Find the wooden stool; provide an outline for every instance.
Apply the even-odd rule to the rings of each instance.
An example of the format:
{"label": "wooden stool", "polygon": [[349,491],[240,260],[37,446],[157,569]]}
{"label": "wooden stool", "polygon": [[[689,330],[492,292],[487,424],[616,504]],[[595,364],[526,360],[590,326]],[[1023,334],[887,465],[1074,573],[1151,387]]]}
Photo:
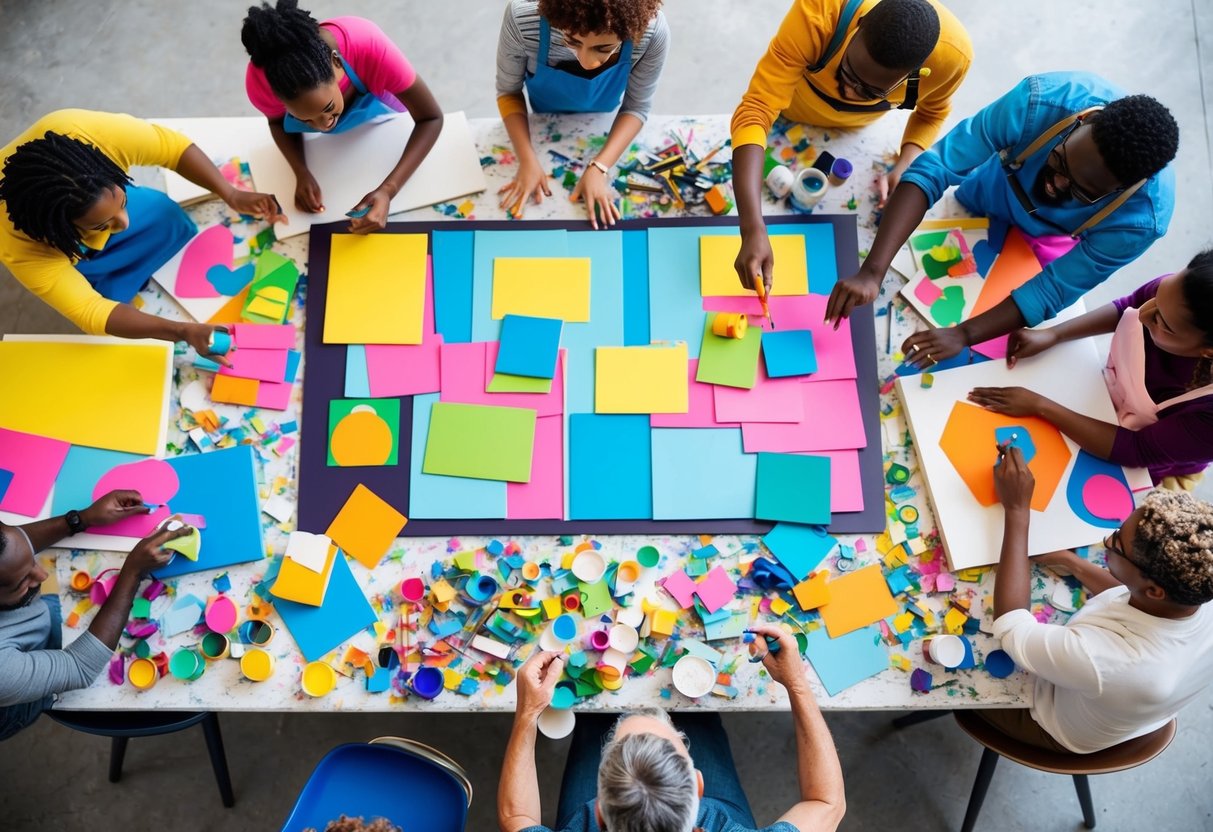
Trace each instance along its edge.
{"label": "wooden stool", "polygon": [[957,710],[952,713],[960,728],[985,748],[979,767],[962,827],[962,832],[972,832],[979,814],[999,757],[1005,757],[1024,766],[1041,771],[1072,776],[1083,814],[1086,829],[1095,829],[1096,821],[1087,775],[1111,773],[1133,768],[1154,759],[1168,747],[1176,735],[1177,723],[1175,719],[1153,732],[1091,754],[1062,753],[1035,747],[1009,737],[971,711]]}

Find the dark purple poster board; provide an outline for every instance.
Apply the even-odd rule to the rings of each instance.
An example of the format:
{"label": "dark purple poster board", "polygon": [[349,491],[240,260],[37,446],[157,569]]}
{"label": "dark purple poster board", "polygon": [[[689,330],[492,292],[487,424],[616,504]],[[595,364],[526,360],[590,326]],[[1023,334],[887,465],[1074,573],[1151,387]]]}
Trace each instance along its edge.
{"label": "dark purple poster board", "polygon": [[[408,517],[409,505],[410,436],[413,411],[412,397],[401,397],[400,450],[396,466],[344,468],[327,466],[327,424],[330,399],[344,398],[346,346],[324,344],[322,338],[331,235],[346,232],[347,222],[312,226],[307,284],[303,402],[299,464],[299,530],[323,533],[355,487],[361,482]],[[765,534],[773,524],[748,518],[739,519],[566,521],[517,519],[410,520],[401,534],[408,536],[488,535],[506,537],[529,534],[579,534],[714,533]],[[874,315],[871,305],[858,308],[850,318],[857,373],[857,386],[868,445],[859,452],[864,511],[832,514],[831,533],[877,533],[885,530],[884,493]],[[382,233],[427,233],[437,231],[588,229],[584,221],[471,221],[390,223]],[[858,271],[858,246],[855,216],[809,216],[766,217],[767,224],[828,224],[833,226],[837,271],[840,276]],[[676,226],[736,226],[736,217],[628,220],[619,227],[623,231]]]}

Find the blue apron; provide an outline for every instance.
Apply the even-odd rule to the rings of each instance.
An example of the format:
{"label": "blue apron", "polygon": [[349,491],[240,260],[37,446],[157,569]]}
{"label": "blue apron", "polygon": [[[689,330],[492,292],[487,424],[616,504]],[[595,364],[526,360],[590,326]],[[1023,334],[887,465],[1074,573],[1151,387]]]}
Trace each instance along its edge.
{"label": "blue apron", "polygon": [[103,249],[95,250],[82,246],[82,259],[75,264],[76,268],[103,297],[125,303],[130,302],[147,283],[152,274],[176,254],[197,232],[197,227],[181,207],[162,192],[151,188],[128,185],[126,189],[129,225],[126,230],[111,235]]}
{"label": "blue apron", "polygon": [[289,133],[340,133],[375,120],[398,111],[376,96],[371,94],[350,65],[342,56],[338,55],[344,70],[358,95],[354,99],[343,111],[333,128],[328,131],[320,131],[286,113],[283,123],[284,130]]}
{"label": "blue apron", "polygon": [[525,81],[527,95],[532,111],[539,113],[586,113],[611,112],[619,107],[626,88],[631,68],[632,41],[623,42],[616,65],[605,70],[592,78],[581,78],[555,67],[548,66],[550,39],[550,27],[546,18],[540,17],[540,45],[534,73],[527,73]]}

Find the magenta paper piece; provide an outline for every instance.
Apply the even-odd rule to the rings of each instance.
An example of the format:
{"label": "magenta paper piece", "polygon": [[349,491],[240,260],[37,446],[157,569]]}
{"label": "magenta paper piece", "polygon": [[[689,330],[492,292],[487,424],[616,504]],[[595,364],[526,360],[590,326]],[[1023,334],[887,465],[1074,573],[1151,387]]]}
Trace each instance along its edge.
{"label": "magenta paper piece", "polygon": [[438,392],[440,388],[440,352],[443,342],[442,336],[435,332],[432,260],[427,257],[427,282],[423,321],[422,342],[418,345],[366,345],[365,349],[370,395],[377,398],[413,395]]}
{"label": "magenta paper piece", "polygon": [[682,608],[690,608],[694,602],[694,594],[697,588],[696,582],[683,569],[677,572],[673,573],[660,582],[662,587],[669,593]]}
{"label": "magenta paper piece", "polygon": [[992,359],[1002,359],[1006,357],[1007,353],[1009,339],[1009,335],[1003,335],[997,337],[973,346],[973,350]]}
{"label": "magenta paper piece", "polygon": [[[780,296],[769,299],[771,314],[777,328],[781,330],[810,330],[813,335],[814,350],[818,361],[818,370],[807,378],[818,381],[842,379],[855,379],[857,375],[849,320],[843,320],[837,331],[823,323],[823,319],[828,297],[821,295],[810,294],[799,296]],[[765,331],[770,329],[756,297],[703,297],[704,311],[721,311],[742,312],[748,315],[751,325],[758,325]]]}
{"label": "magenta paper piece", "polygon": [[440,401],[471,404],[527,408],[535,409],[539,417],[562,414],[564,382],[563,358],[558,362],[557,369],[550,392],[546,394],[516,393],[489,393],[485,392],[487,352],[490,342],[470,342],[472,343],[442,344],[440,352]]}
{"label": "magenta paper piece", "polygon": [[924,278],[915,287],[913,291],[916,298],[928,307],[943,296],[942,290],[929,278]]}
{"label": "magenta paper piece", "polygon": [[204,230],[188,243],[179,265],[172,294],[181,298],[216,298],[222,296],[207,278],[207,272],[213,266],[222,265],[230,269],[233,263],[234,238],[230,229],[222,225],[215,225]]}
{"label": "magenta paper piece", "polygon": [[288,349],[265,349],[247,348],[233,350],[226,355],[231,367],[220,367],[219,374],[267,382],[281,382],[285,379],[288,356]]}
{"label": "magenta paper piece", "polygon": [[[71,443],[36,435],[0,428],[0,469],[12,474],[7,487],[0,496],[0,509],[30,517],[39,515],[46,504],[55,480],[62,468]],[[10,391],[7,395],[20,395],[20,391]]]}
{"label": "magenta paper piece", "polygon": [[772,379],[768,376],[764,365],[760,361],[755,386],[750,389],[714,386],[714,408],[716,417],[721,423],[754,422],[770,422],[791,423],[803,421],[804,417],[803,397],[800,389],[802,378],[795,377]]}
{"label": "magenta paper piece", "polygon": [[295,344],[295,329],[293,325],[287,324],[276,325],[272,324],[252,324],[244,323],[229,326],[236,349],[287,350],[294,348]]}
{"label": "magenta paper piece", "polygon": [[285,410],[289,407],[291,395],[294,386],[294,382],[279,382],[259,381],[255,402],[257,407],[280,411]]}
{"label": "magenta paper piece", "polygon": [[864,506],[858,450],[829,450],[817,452],[813,455],[825,456],[830,459],[830,477],[831,481],[830,508],[832,513],[862,511]]}
{"label": "magenta paper piece", "polygon": [[507,519],[563,519],[564,499],[563,415],[553,415],[537,419],[533,451],[531,480],[527,483],[507,483]]}
{"label": "magenta paper piece", "polygon": [[727,572],[723,567],[718,565],[700,580],[695,588],[695,593],[703,604],[709,614],[714,613],[732,600],[737,590],[737,585],[729,576]]}
{"label": "magenta paper piece", "polygon": [[740,423],[718,423],[715,419],[715,407],[713,391],[714,385],[696,381],[698,358],[693,358],[688,361],[689,385],[688,412],[679,414],[651,414],[650,425],[654,428],[704,428],[737,427]]}
{"label": "magenta paper piece", "polygon": [[746,453],[814,451],[857,449],[867,445],[856,383],[851,380],[801,382],[805,419],[798,423],[742,423],[743,448]]}
{"label": "magenta paper piece", "polygon": [[1130,515],[1134,509],[1134,503],[1130,492],[1122,482],[1106,474],[1095,474],[1082,486],[1082,503],[1091,514],[1100,519],[1122,521]]}
{"label": "magenta paper piece", "polygon": [[171,499],[178,493],[180,482],[175,469],[162,459],[148,459],[117,466],[101,476],[93,489],[93,500],[97,499],[113,490],[130,489],[138,491],[143,502],[155,507],[151,513],[126,518],[106,526],[89,528],[88,532],[98,534],[141,538],[149,535],[160,522],[171,516],[172,512],[168,505]]}

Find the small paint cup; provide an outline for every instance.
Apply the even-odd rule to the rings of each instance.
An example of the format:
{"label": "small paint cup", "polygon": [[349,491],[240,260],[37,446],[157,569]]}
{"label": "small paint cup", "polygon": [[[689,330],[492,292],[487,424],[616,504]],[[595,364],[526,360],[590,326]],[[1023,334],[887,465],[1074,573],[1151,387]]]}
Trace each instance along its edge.
{"label": "small paint cup", "polygon": [[273,655],[261,649],[254,648],[247,650],[240,660],[240,665],[243,676],[253,682],[261,682],[267,680],[273,674],[275,666],[275,659]]}
{"label": "small paint cup", "polygon": [[605,630],[599,629],[595,629],[589,631],[586,635],[584,641],[586,648],[591,650],[600,652],[606,650],[609,646],[609,633]]}
{"label": "small paint cup", "polygon": [[541,574],[541,570],[539,564],[529,561],[524,563],[521,569],[522,575],[524,580],[531,582],[538,580]]}
{"label": "small paint cup", "polygon": [[88,591],[94,582],[92,578],[86,571],[76,571],[72,573],[70,581],[71,589],[75,592],[82,593]]}
{"label": "small paint cup", "polygon": [[580,599],[577,593],[571,592],[563,597],[563,605],[566,610],[570,612],[576,611],[580,606]]}
{"label": "small paint cup", "polygon": [[402,598],[406,603],[413,604],[419,603],[423,600],[425,593],[425,585],[423,580],[418,577],[410,577],[401,582],[400,587],[400,594]]}
{"label": "small paint cup", "polygon": [[629,584],[633,583],[639,579],[641,568],[639,563],[634,560],[625,560],[619,564],[617,572],[617,581]]}
{"label": "small paint cup", "polygon": [[795,176],[789,168],[783,165],[776,165],[766,175],[765,182],[768,188],[776,199],[781,199],[789,195]]}
{"label": "small paint cup", "polygon": [[576,717],[573,709],[560,709],[549,707],[542,712],[537,721],[537,728],[544,736],[550,739],[561,739],[571,734],[575,726]]}
{"label": "small paint cup", "polygon": [[319,661],[314,661],[309,663],[304,667],[301,678],[301,686],[305,694],[314,697],[323,697],[333,690],[336,684],[337,678],[335,670],[325,662]]}
{"label": "small paint cup", "polygon": [[853,172],[853,165],[849,160],[842,158],[836,158],[831,166],[830,175],[835,184],[840,184],[849,178]]}
{"label": "small paint cup", "polygon": [[715,685],[716,672],[708,662],[700,657],[692,655],[684,655],[674,666],[672,670],[672,679],[675,689],[689,698],[696,698],[709,694]]}
{"label": "small paint cup", "polygon": [[829,188],[829,180],[826,174],[816,168],[811,167],[800,170],[791,186],[790,199],[794,206],[805,211],[812,209],[821,199]]}
{"label": "small paint cup", "polygon": [[203,637],[200,646],[200,650],[203,656],[209,661],[214,661],[226,658],[230,652],[230,645],[228,637],[224,633],[210,632]]}
{"label": "small paint cup", "polygon": [[643,546],[637,552],[637,560],[644,568],[651,568],[657,565],[660,560],[660,553],[654,546]]}
{"label": "small paint cup", "polygon": [[410,688],[420,697],[427,700],[435,699],[442,691],[444,687],[444,674],[439,668],[431,667],[422,667],[415,672],[409,681]]}
{"label": "small paint cup", "polygon": [[135,658],[128,666],[127,677],[132,686],[141,691],[147,690],[153,687],[159,677],[159,673],[155,663],[150,658]]}
{"label": "small paint cup", "polygon": [[252,620],[241,623],[239,630],[239,637],[243,643],[261,646],[268,645],[273,639],[276,631],[272,624],[263,620]]}
{"label": "small paint cup", "polygon": [[204,659],[197,651],[187,648],[183,648],[174,652],[169,660],[169,672],[176,678],[183,681],[193,681],[201,677],[205,670],[206,664]]}
{"label": "small paint cup", "polygon": [[571,570],[578,580],[584,583],[594,583],[602,578],[606,570],[606,561],[599,551],[591,548],[579,552],[573,560]]}
{"label": "small paint cup", "polygon": [[499,584],[491,576],[481,575],[470,577],[465,584],[464,591],[468,599],[476,606],[487,602],[496,594]]}
{"label": "small paint cup", "polygon": [[919,517],[919,513],[916,507],[907,504],[900,507],[897,511],[897,516],[900,522],[906,525],[912,525],[918,522]]}
{"label": "small paint cup", "polygon": [[626,669],[630,654],[626,654],[612,647],[604,651],[597,665],[598,668],[607,667],[613,668],[622,674]]}
{"label": "small paint cup", "polygon": [[939,664],[948,669],[956,668],[963,663],[965,656],[965,648],[963,640],[959,637],[954,635],[939,635],[923,640],[923,656],[929,661]]}
{"label": "small paint cup", "polygon": [[615,624],[608,630],[608,642],[610,647],[624,654],[630,654],[638,647],[639,635],[636,629],[625,624]]}

